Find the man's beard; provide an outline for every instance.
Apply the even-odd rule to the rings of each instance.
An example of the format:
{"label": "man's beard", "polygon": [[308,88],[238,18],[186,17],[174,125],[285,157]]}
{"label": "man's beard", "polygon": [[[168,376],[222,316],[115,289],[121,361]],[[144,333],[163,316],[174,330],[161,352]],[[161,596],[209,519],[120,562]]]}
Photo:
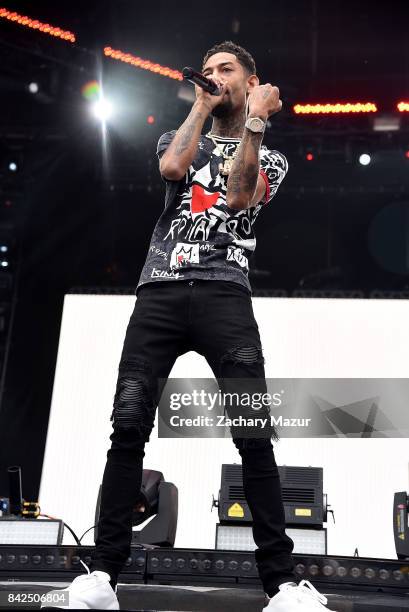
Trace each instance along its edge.
{"label": "man's beard", "polygon": [[225,118],[231,115],[233,110],[233,106],[230,98],[229,98],[225,101],[220,103],[212,110],[211,115],[216,118],[221,119]]}

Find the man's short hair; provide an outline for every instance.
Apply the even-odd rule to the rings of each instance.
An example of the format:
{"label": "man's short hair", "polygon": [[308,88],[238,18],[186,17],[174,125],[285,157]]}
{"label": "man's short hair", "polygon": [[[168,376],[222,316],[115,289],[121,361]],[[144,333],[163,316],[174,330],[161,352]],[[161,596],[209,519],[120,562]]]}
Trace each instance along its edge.
{"label": "man's short hair", "polygon": [[217,53],[223,52],[230,53],[235,55],[238,61],[245,69],[249,75],[256,74],[256,67],[255,62],[253,58],[249,52],[242,47],[231,41],[224,41],[224,42],[217,44],[207,51],[203,59],[203,68],[209,58]]}

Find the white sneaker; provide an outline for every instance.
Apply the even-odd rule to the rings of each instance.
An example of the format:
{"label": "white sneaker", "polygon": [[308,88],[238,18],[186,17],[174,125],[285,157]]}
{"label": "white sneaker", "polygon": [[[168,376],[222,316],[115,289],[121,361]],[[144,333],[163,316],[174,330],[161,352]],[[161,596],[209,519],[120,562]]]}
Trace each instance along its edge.
{"label": "white sneaker", "polygon": [[289,582],[279,585],[279,592],[269,600],[268,605],[262,609],[271,612],[336,612],[326,607],[327,599],[324,595],[320,594],[310,582],[306,580],[302,580],[298,585],[293,582]]}
{"label": "white sneaker", "polygon": [[[76,577],[67,588],[49,591],[46,595],[50,595],[51,601],[44,601],[41,606],[41,609],[48,608],[73,609],[93,609],[116,610],[120,609],[118,600],[116,595],[117,587],[113,590],[110,584],[110,575],[103,571],[96,570],[90,573],[89,568],[81,561],[89,573]],[[68,601],[64,603],[59,600],[59,595],[68,593]]]}

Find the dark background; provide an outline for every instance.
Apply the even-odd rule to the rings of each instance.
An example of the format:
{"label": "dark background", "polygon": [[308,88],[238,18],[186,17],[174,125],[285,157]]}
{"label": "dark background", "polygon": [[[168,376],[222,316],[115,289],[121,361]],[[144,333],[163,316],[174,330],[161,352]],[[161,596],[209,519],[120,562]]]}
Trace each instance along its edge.
{"label": "dark background", "polygon": [[[50,404],[64,294],[73,289],[134,292],[153,228],[163,207],[164,185],[159,176],[155,151],[159,135],[182,124],[192,104],[179,98],[181,83],[101,56],[104,44],[178,70],[189,64],[200,69],[202,56],[214,44],[230,38],[248,49],[255,58],[261,82],[279,85],[284,110],[272,117],[263,143],[286,154],[290,169],[278,193],[256,224],[258,244],[250,279],[255,292],[272,291],[282,295],[320,295],[319,291],[339,291],[358,297],[409,297],[409,157],[409,115],[396,112],[396,102],[409,99],[409,3],[395,0],[386,3],[312,0],[199,3],[118,0],[98,2],[7,2],[7,8],[76,33],[75,45],[0,19],[0,241],[9,246],[7,269],[0,268],[0,341],[2,360],[0,419],[0,496],[7,495],[6,466],[17,464],[23,468],[23,498],[37,500]],[[372,101],[378,105],[379,115],[402,116],[399,131],[374,132],[372,116],[296,116],[291,109],[295,103]],[[80,93],[85,82],[103,77],[105,95],[113,100],[117,111],[109,125],[104,149],[101,126],[90,114],[89,104]],[[362,151],[372,154],[372,163],[364,168],[357,160]],[[33,96],[26,87],[32,81],[39,83],[39,92]],[[8,171],[10,160],[18,163],[17,173]],[[305,160],[307,151],[315,154],[312,163]],[[152,126],[146,122],[150,114],[156,119]]]}

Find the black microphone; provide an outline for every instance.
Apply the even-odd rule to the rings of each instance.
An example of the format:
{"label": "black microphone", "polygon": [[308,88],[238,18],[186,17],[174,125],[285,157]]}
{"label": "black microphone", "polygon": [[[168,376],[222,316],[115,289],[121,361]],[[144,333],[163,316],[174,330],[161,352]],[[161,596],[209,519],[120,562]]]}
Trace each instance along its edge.
{"label": "black microphone", "polygon": [[204,90],[209,93],[216,96],[221,94],[221,90],[214,82],[192,68],[190,67],[185,67],[182,72],[183,78],[199,86]]}

